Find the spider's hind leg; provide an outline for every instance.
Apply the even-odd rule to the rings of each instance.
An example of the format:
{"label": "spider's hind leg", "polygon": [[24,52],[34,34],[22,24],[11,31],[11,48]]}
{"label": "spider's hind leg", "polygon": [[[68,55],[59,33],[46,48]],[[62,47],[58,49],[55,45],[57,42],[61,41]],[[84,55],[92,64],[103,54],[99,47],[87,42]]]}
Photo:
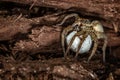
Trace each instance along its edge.
{"label": "spider's hind leg", "polygon": [[105,53],[108,41],[107,43],[107,36],[105,35],[104,39],[104,43],[102,48],[103,54],[103,62],[107,61],[105,59],[105,57],[106,53]]}

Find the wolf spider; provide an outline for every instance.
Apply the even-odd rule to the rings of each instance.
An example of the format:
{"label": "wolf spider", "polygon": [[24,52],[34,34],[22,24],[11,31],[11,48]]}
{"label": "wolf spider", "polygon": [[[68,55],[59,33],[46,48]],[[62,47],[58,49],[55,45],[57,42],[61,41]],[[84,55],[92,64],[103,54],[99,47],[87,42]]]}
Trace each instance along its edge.
{"label": "wolf spider", "polygon": [[[62,32],[61,38],[63,53],[64,51],[64,57],[66,58],[68,53],[70,49],[72,44],[76,37],[78,37],[81,39],[80,43],[78,47],[74,58],[77,58],[78,54],[80,54],[80,51],[79,51],[81,47],[82,44],[87,36],[90,35],[93,42],[94,42],[92,51],[88,59],[88,63],[89,62],[95,53],[97,49],[98,45],[98,41],[99,39],[103,39],[104,41],[103,48],[102,46],[103,56],[103,60],[105,63],[105,52],[107,44],[107,38],[104,32],[102,24],[98,21],[96,20],[92,21],[92,22],[88,19],[81,18],[77,15],[79,14],[72,13],[74,14],[71,14],[67,16],[63,19],[62,23],[66,21],[65,20],[69,18],[70,17],[75,17],[75,22],[71,25],[65,28]],[[67,34],[73,31],[74,31],[78,32],[76,33],[75,34],[70,41],[70,43],[69,43],[67,48],[65,51],[65,45],[66,37],[69,35]],[[80,38],[81,34],[82,36],[82,38]]]}

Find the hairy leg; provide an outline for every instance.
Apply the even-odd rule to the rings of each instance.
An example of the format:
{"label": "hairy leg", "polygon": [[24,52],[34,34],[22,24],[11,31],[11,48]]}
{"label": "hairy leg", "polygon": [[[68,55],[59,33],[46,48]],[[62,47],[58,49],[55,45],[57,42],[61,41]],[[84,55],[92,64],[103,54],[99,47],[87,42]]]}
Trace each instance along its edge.
{"label": "hairy leg", "polygon": [[62,48],[65,55],[65,37],[67,36],[68,32],[72,31],[74,29],[70,26],[69,26],[65,28],[62,33],[61,38],[61,40]]}
{"label": "hairy leg", "polygon": [[75,21],[79,19],[79,15],[75,13],[71,13],[73,14],[70,14],[64,17],[64,18],[61,23],[57,24],[59,25],[63,25],[66,20],[72,17],[75,17]]}
{"label": "hairy leg", "polygon": [[92,40],[93,38],[94,43],[93,47],[92,52],[89,57],[88,59],[88,63],[89,62],[95,53],[97,49],[98,43],[97,36],[93,33],[94,34],[90,34],[92,35]]}
{"label": "hairy leg", "polygon": [[105,36],[104,41],[103,48],[102,46],[103,56],[103,62],[105,62],[105,53],[108,41],[107,43],[107,36]]}
{"label": "hairy leg", "polygon": [[[87,36],[89,35],[87,34],[82,35],[82,38],[80,38],[81,40],[77,50],[76,54],[74,58],[76,59],[79,53],[80,47],[81,49],[82,44]],[[80,34],[77,35],[80,36]]]}
{"label": "hairy leg", "polygon": [[77,32],[72,38],[70,42],[64,55],[66,57],[68,53],[73,42],[77,36],[78,36],[78,37],[84,33],[82,30],[81,32]]}

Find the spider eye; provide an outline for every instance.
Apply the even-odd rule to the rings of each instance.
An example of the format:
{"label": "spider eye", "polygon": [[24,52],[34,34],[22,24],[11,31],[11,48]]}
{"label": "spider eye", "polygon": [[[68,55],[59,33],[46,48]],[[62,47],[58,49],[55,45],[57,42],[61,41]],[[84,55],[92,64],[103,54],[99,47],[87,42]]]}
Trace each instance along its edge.
{"label": "spider eye", "polygon": [[73,27],[75,31],[79,31],[80,29],[79,25],[80,26],[79,24],[73,24],[73,26],[71,27]]}

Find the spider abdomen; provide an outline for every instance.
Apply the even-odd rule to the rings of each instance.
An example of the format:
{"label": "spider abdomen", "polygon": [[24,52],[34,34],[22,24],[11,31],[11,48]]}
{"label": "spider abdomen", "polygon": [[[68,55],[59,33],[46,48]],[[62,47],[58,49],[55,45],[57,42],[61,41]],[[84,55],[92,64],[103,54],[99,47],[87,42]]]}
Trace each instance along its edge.
{"label": "spider abdomen", "polygon": [[[82,44],[81,48],[79,49],[79,53],[85,53],[89,51],[92,46],[92,40],[90,35],[88,35],[85,39],[83,43]],[[77,52],[77,50],[81,40],[79,37],[76,37],[71,46],[71,50],[75,52]],[[70,42],[72,38],[75,34],[76,32],[77,34],[77,31],[73,31],[69,34],[68,35],[66,38],[66,41],[67,45],[71,43]],[[82,34],[80,37],[82,38]]]}

